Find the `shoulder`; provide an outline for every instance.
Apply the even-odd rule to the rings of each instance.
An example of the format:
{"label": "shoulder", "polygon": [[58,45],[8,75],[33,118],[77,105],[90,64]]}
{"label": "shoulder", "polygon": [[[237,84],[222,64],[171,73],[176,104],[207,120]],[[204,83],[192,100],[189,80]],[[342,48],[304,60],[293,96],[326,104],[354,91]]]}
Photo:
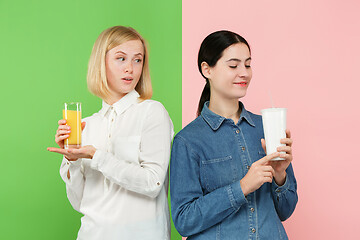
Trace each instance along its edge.
{"label": "shoulder", "polygon": [[98,111],[97,113],[95,113],[90,116],[86,117],[82,119],[82,122],[86,122],[87,123],[97,121],[100,117],[100,115]]}
{"label": "shoulder", "polygon": [[204,134],[204,131],[208,131],[209,130],[207,124],[203,119],[201,116],[199,116],[187,125],[180,131],[176,134],[175,138],[180,138],[188,142],[190,141],[198,138]]}
{"label": "shoulder", "polygon": [[145,100],[141,102],[140,102],[137,104],[136,104],[135,108],[137,112],[141,113],[141,115],[145,115],[148,118],[164,118],[162,117],[170,118],[168,113],[163,104],[157,101],[153,100]]}
{"label": "shoulder", "polygon": [[162,103],[159,102],[155,100],[147,99],[149,100],[145,100],[138,103],[137,106],[139,108],[143,108],[148,109],[154,111],[162,111],[160,112],[166,111],[166,110]]}
{"label": "shoulder", "polygon": [[170,117],[167,111],[163,105],[163,104],[157,101],[153,100],[145,100],[143,101],[138,103],[135,108],[137,113],[140,114],[139,117],[144,118],[146,122],[150,122],[154,123],[161,124],[169,122],[172,126],[172,122]]}

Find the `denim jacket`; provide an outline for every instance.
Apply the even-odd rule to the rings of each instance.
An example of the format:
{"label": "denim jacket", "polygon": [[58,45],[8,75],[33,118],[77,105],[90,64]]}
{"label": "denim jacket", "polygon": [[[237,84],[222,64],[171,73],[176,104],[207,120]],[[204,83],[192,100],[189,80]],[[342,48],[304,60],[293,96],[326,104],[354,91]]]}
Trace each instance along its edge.
{"label": "denim jacket", "polygon": [[239,102],[242,111],[238,123],[234,124],[233,120],[224,118],[210,111],[206,102],[200,115],[176,135],[173,142],[170,167],[170,186],[172,215],[175,227],[182,236],[187,236],[189,240],[215,240],[270,239],[279,240],[288,238],[281,221],[287,220],[293,212],[297,203],[297,185],[291,163],[287,169],[286,181],[282,186],[278,186],[275,182],[263,184],[260,188],[245,197],[240,186],[240,181],[246,174],[252,163],[265,156],[265,152],[262,148],[260,139],[264,138],[262,120],[261,116],[246,111],[243,104]]}

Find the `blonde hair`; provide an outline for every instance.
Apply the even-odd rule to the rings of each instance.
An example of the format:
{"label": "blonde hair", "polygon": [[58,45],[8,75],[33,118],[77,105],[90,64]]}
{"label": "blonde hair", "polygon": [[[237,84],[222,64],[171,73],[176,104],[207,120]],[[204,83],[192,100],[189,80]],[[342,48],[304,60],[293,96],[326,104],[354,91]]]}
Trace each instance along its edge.
{"label": "blonde hair", "polygon": [[110,91],[108,85],[106,74],[105,57],[107,52],[113,48],[130,40],[139,40],[142,42],[144,49],[144,59],[142,71],[139,81],[136,86],[135,89],[139,94],[142,100],[150,99],[152,95],[152,88],[149,70],[147,43],[136,30],[130,27],[118,26],[114,26],[103,31],[99,36],[95,42],[92,51],[88,64],[87,83],[89,91],[95,95],[105,100],[110,97]]}

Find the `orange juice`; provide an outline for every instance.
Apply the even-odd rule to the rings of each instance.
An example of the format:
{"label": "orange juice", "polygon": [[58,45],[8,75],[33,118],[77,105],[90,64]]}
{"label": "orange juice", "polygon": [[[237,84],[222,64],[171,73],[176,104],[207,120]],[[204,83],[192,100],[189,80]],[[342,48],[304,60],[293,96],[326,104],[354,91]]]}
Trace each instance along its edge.
{"label": "orange juice", "polygon": [[76,145],[80,146],[81,144],[81,131],[82,133],[81,126],[81,111],[69,110],[63,110],[63,118],[66,119],[68,127],[69,125],[70,127],[71,133],[67,139],[65,139],[65,146],[72,145]]}

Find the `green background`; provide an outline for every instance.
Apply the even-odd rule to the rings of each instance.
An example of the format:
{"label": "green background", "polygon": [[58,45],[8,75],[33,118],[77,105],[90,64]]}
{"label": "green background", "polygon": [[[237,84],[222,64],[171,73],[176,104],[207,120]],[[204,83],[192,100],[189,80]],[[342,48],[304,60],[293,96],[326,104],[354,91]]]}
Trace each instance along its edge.
{"label": "green background", "polygon": [[[139,31],[148,42],[150,47],[150,68],[154,92],[153,98],[163,103],[172,118],[176,133],[181,129],[181,1],[148,1],[144,0],[130,1],[108,0],[104,1],[78,0],[48,1],[22,1],[0,0],[0,27],[1,31],[0,46],[1,85],[0,89],[2,138],[0,138],[2,170],[0,176],[1,186],[0,209],[0,239],[75,239],[80,225],[80,214],[73,210],[67,199],[65,186],[58,174],[62,156],[45,151],[48,146],[55,146],[54,137],[58,121],[62,116],[63,103],[67,101],[82,101],[83,117],[88,116],[100,109],[102,101],[88,92],[86,84],[87,64],[93,44],[100,32],[109,27],[116,25],[131,26]],[[182,239],[173,226],[171,239]]]}

